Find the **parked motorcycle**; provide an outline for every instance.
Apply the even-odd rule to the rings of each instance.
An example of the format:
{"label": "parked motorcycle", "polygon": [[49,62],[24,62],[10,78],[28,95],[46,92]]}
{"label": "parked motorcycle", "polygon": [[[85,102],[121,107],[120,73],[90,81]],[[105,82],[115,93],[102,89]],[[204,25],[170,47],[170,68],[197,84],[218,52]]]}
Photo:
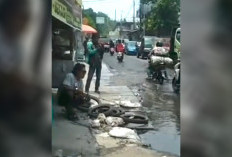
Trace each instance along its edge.
{"label": "parked motorcycle", "polygon": [[116,50],[112,47],[111,46],[110,51],[111,56],[113,56],[115,51]]}
{"label": "parked motorcycle", "polygon": [[118,62],[122,62],[123,60],[123,52],[118,52],[117,55]]}
{"label": "parked motorcycle", "polygon": [[173,89],[176,93],[179,93],[180,89],[180,62],[178,62],[174,67],[174,69],[175,73],[174,71],[174,77],[172,81],[172,85]]}

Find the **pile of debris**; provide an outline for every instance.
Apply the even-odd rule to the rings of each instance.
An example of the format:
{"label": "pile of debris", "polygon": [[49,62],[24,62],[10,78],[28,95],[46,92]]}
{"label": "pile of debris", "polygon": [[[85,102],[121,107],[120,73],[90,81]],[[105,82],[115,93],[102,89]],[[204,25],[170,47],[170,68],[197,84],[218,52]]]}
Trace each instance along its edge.
{"label": "pile of debris", "polygon": [[106,117],[105,114],[101,113],[100,113],[97,118],[98,119],[91,120],[90,125],[91,123],[92,128],[104,128],[108,126],[111,127],[121,126],[125,124],[125,123],[122,118],[118,117],[110,117],[112,116]]}
{"label": "pile of debris", "polygon": [[116,101],[114,105],[110,104],[104,104],[95,106],[90,108],[88,114],[92,119],[90,121],[90,126],[94,129],[97,134],[108,134],[106,135],[114,138],[118,138],[124,141],[135,143],[142,143],[139,141],[141,141],[136,131],[137,130],[144,130],[153,129],[153,127],[149,127],[148,121],[148,117],[141,111],[142,104],[136,102],[136,103],[129,101]]}
{"label": "pile of debris", "polygon": [[90,127],[93,128],[93,131],[98,134],[106,134],[111,137],[122,139],[120,140],[126,139],[135,143],[139,143],[140,140],[136,130],[146,130],[153,129],[153,127],[149,127],[147,115],[143,112],[142,111],[142,106],[140,103],[136,102],[126,101],[127,100],[121,101],[115,101],[112,105],[112,103],[107,104],[103,104],[98,99],[98,104],[95,103],[91,105],[83,106],[79,109],[82,111],[87,112],[89,117],[90,117],[89,124]]}

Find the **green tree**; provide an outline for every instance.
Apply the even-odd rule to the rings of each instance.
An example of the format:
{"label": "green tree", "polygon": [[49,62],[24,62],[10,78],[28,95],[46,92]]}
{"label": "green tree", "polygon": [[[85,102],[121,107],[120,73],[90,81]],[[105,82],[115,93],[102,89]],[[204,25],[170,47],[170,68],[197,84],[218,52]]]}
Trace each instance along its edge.
{"label": "green tree", "polygon": [[88,25],[91,26],[96,29],[97,27],[96,26],[96,22],[95,24],[94,19],[91,19],[93,18],[88,15],[85,15],[84,18],[86,21],[87,19],[86,23],[83,23]]}
{"label": "green tree", "polygon": [[178,25],[179,23],[178,18],[179,20],[180,4],[180,0],[141,0],[145,3],[151,2],[154,4],[151,11],[147,16],[145,23],[146,32],[151,32],[152,34],[161,35],[169,35],[171,31],[172,27]]}
{"label": "green tree", "polygon": [[94,9],[88,8],[90,9],[83,10],[83,16],[86,20],[87,18],[87,24],[91,26],[96,29],[97,28],[96,25],[95,18],[93,17],[96,17],[96,13],[92,10]]}
{"label": "green tree", "polygon": [[[88,19],[88,25],[89,25],[93,27],[97,29],[96,30],[100,33],[101,36],[108,36],[110,30],[111,31],[112,31],[116,24],[115,22],[108,17],[109,16],[104,13],[100,12],[97,13],[93,11],[94,10],[90,8],[83,11],[84,18]],[[104,17],[105,21],[105,23],[103,24],[96,24],[96,17]]]}
{"label": "green tree", "polygon": [[141,2],[142,4],[153,3],[153,4],[157,2],[157,0],[141,0]]}

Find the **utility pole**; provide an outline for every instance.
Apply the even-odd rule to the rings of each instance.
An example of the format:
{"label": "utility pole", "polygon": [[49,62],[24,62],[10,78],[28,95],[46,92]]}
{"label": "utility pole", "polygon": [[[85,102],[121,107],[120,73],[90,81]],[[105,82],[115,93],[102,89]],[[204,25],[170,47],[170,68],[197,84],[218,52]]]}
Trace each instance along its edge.
{"label": "utility pole", "polygon": [[141,22],[142,14],[142,5],[140,0],[139,12],[139,16],[140,24],[139,28],[140,26],[140,32],[141,30],[141,29],[142,25],[141,27],[142,21]]}
{"label": "utility pole", "polygon": [[116,21],[116,8],[115,10],[115,23]]}
{"label": "utility pole", "polygon": [[122,38],[122,12],[121,10],[121,14],[120,27],[120,38]]}
{"label": "utility pole", "polygon": [[144,16],[143,20],[144,28],[143,27],[144,32],[143,30],[143,34],[145,37],[145,20],[146,18],[145,15],[146,17],[145,10],[146,9],[145,6],[147,4],[143,4],[143,16]]}
{"label": "utility pole", "polygon": [[133,0],[133,29],[135,29],[135,0]]}

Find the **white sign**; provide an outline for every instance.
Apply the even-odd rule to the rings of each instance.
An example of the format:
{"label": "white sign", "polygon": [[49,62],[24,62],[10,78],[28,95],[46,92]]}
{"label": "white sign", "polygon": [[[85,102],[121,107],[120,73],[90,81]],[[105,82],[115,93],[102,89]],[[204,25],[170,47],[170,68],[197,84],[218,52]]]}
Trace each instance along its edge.
{"label": "white sign", "polygon": [[105,22],[105,21],[104,17],[96,17],[96,23],[99,24],[104,24]]}

